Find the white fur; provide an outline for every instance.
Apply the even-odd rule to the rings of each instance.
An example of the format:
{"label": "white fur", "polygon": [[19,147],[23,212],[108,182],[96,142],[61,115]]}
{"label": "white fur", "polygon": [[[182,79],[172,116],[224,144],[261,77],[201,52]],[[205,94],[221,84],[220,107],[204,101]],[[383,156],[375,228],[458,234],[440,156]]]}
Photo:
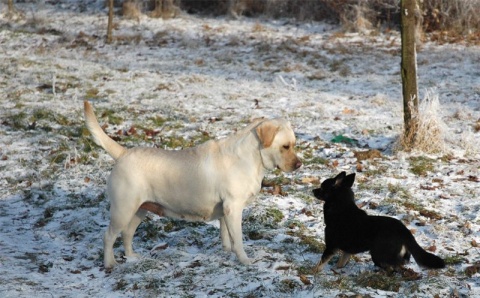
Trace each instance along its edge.
{"label": "white fur", "polygon": [[[265,171],[277,167],[284,171],[293,171],[302,165],[294,151],[295,137],[288,121],[283,119],[257,120],[230,137],[216,141],[212,140],[195,147],[177,151],[152,148],[138,148],[126,149],[107,136],[98,124],[90,104],[85,102],[85,118],[86,124],[96,143],[104,148],[117,161],[108,179],[107,193],[111,203],[110,213],[111,217],[110,224],[104,235],[104,262],[106,269],[115,265],[113,245],[119,233],[122,233],[126,257],[135,256],[132,247],[132,237],[148,210],[164,216],[195,221],[208,221],[219,219],[222,244],[224,250],[234,252],[242,264],[251,263],[244,250],[242,240],[242,211],[260,190]],[[147,204],[153,204],[155,208],[148,207]]]}

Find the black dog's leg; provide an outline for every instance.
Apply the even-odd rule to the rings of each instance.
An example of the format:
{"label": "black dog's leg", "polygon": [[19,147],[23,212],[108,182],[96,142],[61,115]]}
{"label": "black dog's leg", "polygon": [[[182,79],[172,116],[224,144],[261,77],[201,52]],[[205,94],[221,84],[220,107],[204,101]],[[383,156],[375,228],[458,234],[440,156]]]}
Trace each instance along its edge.
{"label": "black dog's leg", "polygon": [[351,254],[344,252],[343,252],[341,257],[339,259],[336,266],[338,267],[336,268],[343,268],[348,262],[350,260]]}
{"label": "black dog's leg", "polygon": [[325,264],[327,264],[334,255],[336,253],[336,249],[334,249],[327,247],[322,255],[321,259],[318,263],[314,269],[314,274],[320,272],[318,271],[322,271]]}

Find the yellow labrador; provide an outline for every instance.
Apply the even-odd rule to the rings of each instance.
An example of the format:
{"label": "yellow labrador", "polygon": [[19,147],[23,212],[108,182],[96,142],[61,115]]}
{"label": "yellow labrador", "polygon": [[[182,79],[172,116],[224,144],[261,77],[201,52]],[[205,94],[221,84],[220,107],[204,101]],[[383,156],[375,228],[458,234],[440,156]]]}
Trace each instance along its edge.
{"label": "yellow labrador", "polygon": [[104,266],[109,269],[116,264],[113,251],[113,243],[121,232],[126,256],[135,256],[132,247],[132,239],[136,230],[148,211],[164,216],[195,221],[208,221],[219,219],[222,244],[224,250],[234,252],[242,264],[251,264],[244,250],[242,240],[242,211],[260,190],[265,171],[277,168],[289,172],[299,168],[302,164],[294,152],[295,136],[288,121],[283,119],[257,120],[238,132],[224,139],[208,141],[198,146],[181,150],[165,150],[157,148],[137,148],[127,149],[106,135],[99,125],[91,105],[84,101],[85,124],[93,137],[94,142],[105,149],[117,161],[108,179],[107,193],[111,202],[110,213],[110,224],[104,235]]}

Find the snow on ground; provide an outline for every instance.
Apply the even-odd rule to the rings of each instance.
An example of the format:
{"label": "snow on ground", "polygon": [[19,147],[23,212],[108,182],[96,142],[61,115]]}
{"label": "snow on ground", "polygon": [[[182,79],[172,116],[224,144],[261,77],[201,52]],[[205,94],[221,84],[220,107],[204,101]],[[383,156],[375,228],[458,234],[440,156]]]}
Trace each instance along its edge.
{"label": "snow on ground", "polygon": [[[369,297],[480,296],[479,270],[480,215],[479,187],[480,51],[479,46],[423,44],[418,54],[419,82],[422,99],[428,91],[439,96],[439,116],[445,126],[446,152],[432,155],[394,151],[394,143],[402,129],[402,107],[398,32],[346,35],[333,25],[282,20],[247,19],[231,20],[186,15],[172,20],[141,18],[139,22],[116,18],[115,44],[104,44],[106,17],[100,1],[49,1],[45,4],[16,3],[26,16],[16,22],[0,17],[0,99],[3,108],[0,113],[0,296],[7,297],[318,297],[361,295]],[[293,173],[271,172],[265,179],[278,188],[265,187],[257,200],[244,211],[244,236],[247,254],[256,260],[252,266],[242,266],[233,255],[221,251],[217,223],[189,223],[151,216],[138,228],[133,244],[144,259],[125,261],[109,273],[103,269],[102,234],[109,222],[108,203],[104,193],[106,178],[114,163],[103,150],[93,145],[83,126],[82,101],[90,99],[108,133],[127,146],[158,146],[175,149],[196,144],[210,138],[222,138],[259,116],[289,118],[295,130],[304,167]],[[407,266],[419,275],[386,274],[374,267],[367,253],[356,255],[344,269],[335,269],[333,263],[315,277],[311,271],[323,251],[323,208],[311,195],[311,190],[324,179],[343,171],[358,171],[355,189],[359,205],[371,214],[383,214],[401,219],[413,232],[419,243],[447,260],[447,269],[436,271],[421,270],[414,261]],[[382,156],[360,161],[355,152],[377,148]],[[116,257],[121,259],[123,249],[118,241]]]}

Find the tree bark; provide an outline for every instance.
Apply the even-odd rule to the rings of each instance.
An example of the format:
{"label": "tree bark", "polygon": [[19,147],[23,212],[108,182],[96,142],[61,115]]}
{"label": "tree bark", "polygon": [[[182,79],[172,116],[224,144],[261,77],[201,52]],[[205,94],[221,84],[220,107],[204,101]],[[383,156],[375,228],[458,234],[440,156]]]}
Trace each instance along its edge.
{"label": "tree bark", "polygon": [[417,8],[416,0],[401,0],[401,65],[402,89],[404,108],[404,140],[406,141],[405,145],[411,147],[415,138],[416,132],[416,124],[418,113],[418,96],[417,73],[416,44],[416,40],[415,36]]}
{"label": "tree bark", "polygon": [[13,0],[8,0],[8,14],[13,15],[15,13],[15,9],[14,5]]}
{"label": "tree bark", "polygon": [[109,0],[108,6],[109,4],[108,11],[108,15],[107,34],[107,38],[106,42],[107,44],[111,44],[112,42],[113,36],[112,38],[113,22],[113,18],[114,4],[114,0]]}

